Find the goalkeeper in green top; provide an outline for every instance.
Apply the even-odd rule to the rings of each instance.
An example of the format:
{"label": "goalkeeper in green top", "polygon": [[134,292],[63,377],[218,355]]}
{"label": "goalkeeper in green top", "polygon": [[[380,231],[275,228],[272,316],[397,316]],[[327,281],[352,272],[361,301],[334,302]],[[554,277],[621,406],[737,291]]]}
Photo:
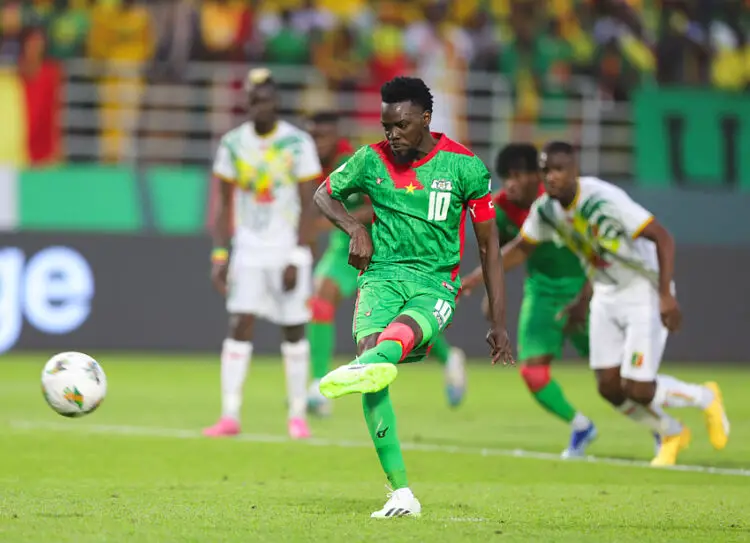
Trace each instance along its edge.
{"label": "goalkeeper in green top", "polygon": [[[571,438],[568,446],[562,453],[563,457],[584,457],[586,448],[596,437],[597,431],[593,423],[570,404],[557,381],[551,376],[550,365],[553,359],[559,359],[566,339],[570,341],[580,355],[588,359],[588,327],[586,323],[575,325],[560,318],[569,304],[576,300],[587,279],[578,257],[563,245],[551,241],[542,243],[527,261],[527,274],[518,326],[518,356],[521,376],[537,402],[545,409],[571,426]],[[508,243],[517,237],[534,201],[545,192],[539,167],[537,149],[531,144],[515,143],[508,145],[499,152],[496,161],[496,172],[503,181],[503,189],[494,196],[499,237],[502,244]],[[478,268],[464,279],[463,286],[466,295],[482,281],[482,269]],[[520,263],[507,261],[504,256],[505,270]]]}
{"label": "goalkeeper in green top", "polygon": [[[359,270],[349,265],[349,236],[336,228],[330,234],[328,246],[315,268],[315,291],[310,301],[312,319],[307,328],[307,333],[311,348],[312,380],[308,393],[308,411],[323,416],[330,414],[331,402],[320,394],[319,388],[320,380],[329,372],[334,353],[336,333],[335,314],[341,301],[355,295]],[[323,168],[322,180],[351,157],[354,151],[348,141],[339,134],[338,117],[334,112],[322,111],[310,116],[306,129],[313,139]],[[443,333],[433,344],[430,355],[444,367],[446,397],[450,406],[455,407],[462,402],[466,389],[465,356],[462,350],[450,346]],[[345,206],[350,213],[368,227],[372,222],[372,208],[362,194],[356,193],[348,197]],[[327,231],[334,227],[328,219],[322,217],[317,222],[317,231]]]}
{"label": "goalkeeper in green top", "polygon": [[[511,348],[505,325],[504,279],[494,209],[490,193],[490,174],[482,162],[470,151],[442,134],[430,132],[433,98],[422,79],[397,77],[381,87],[381,120],[387,140],[360,148],[351,159],[331,173],[315,194],[315,202],[326,217],[350,236],[349,263],[362,271],[352,328],[358,351],[358,359],[327,374],[320,382],[320,392],[330,399],[361,392],[365,419],[381,465],[393,489],[384,507],[371,515],[378,519],[421,514],[421,506],[409,487],[388,388],[398,374],[397,364],[424,359],[434,341],[451,322],[460,285],[458,271],[463,244],[465,218],[470,212],[479,246],[487,288],[492,325],[487,337],[493,362],[513,363]],[[349,214],[343,204],[350,195],[360,192],[370,198],[375,217],[371,232]]]}

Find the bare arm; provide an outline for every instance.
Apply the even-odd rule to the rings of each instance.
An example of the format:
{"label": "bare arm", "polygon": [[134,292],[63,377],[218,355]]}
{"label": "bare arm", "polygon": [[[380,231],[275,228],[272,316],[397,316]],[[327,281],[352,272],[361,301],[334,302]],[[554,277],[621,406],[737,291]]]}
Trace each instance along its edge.
{"label": "bare arm", "polygon": [[659,283],[658,288],[660,296],[671,296],[671,287],[674,273],[675,245],[673,237],[666,228],[654,218],[640,233],[637,237],[641,237],[653,241],[657,249],[657,255],[659,266]]}
{"label": "bare arm", "polygon": [[211,273],[211,279],[217,291],[222,295],[226,295],[227,289],[227,280],[229,257],[229,246],[232,234],[232,206],[234,190],[234,185],[215,176],[214,181],[219,187],[219,194],[214,203],[214,219],[212,231],[213,244],[214,248],[211,255],[212,266]]}
{"label": "bare arm", "polygon": [[215,177],[213,181],[219,185],[219,195],[214,204],[214,222],[212,231],[213,247],[220,249],[228,249],[231,240],[232,232],[232,226],[231,222],[232,214],[232,206],[234,189],[234,185],[221,179]]}
{"label": "bare arm", "polygon": [[498,329],[505,329],[505,281],[503,267],[500,254],[497,226],[493,220],[474,223],[474,229],[479,248],[482,273],[489,300],[490,314],[490,319],[494,327]]}
{"label": "bare arm", "polygon": [[[350,212],[351,216],[364,225],[371,224],[373,217],[373,209],[370,203],[368,201]],[[316,224],[318,231],[326,231],[331,229],[335,225],[326,217],[320,217],[316,220]]]}
{"label": "bare arm", "polygon": [[312,247],[314,245],[315,237],[314,223],[315,217],[313,198],[315,190],[315,184],[311,181],[306,181],[298,184],[298,189],[301,209],[298,227],[298,242],[300,246]]}
{"label": "bare arm", "polygon": [[[536,245],[529,242],[519,235],[511,241],[503,246],[501,253],[503,270],[507,271],[524,263],[535,249]],[[468,275],[462,283],[462,288],[470,290],[476,287],[480,282],[483,276],[482,266],[480,265]]]}
{"label": "bare arm", "polygon": [[313,199],[316,205],[323,215],[337,227],[346,233],[351,237],[357,230],[364,228],[363,224],[356,217],[349,213],[341,202],[332,198],[329,194],[325,183],[322,183],[315,192]]}

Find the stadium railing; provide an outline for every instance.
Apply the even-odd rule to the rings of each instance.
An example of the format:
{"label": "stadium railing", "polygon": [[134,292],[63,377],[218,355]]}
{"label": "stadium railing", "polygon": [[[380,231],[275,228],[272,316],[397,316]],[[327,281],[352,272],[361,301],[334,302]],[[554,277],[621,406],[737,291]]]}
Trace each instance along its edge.
{"label": "stadium railing", "polygon": [[[175,163],[209,166],[219,136],[244,120],[244,96],[240,87],[249,66],[242,64],[191,63],[179,69],[179,78],[167,76],[175,67],[160,65],[145,66],[124,62],[97,63],[86,59],[66,62],[62,122],[65,154],[68,160],[114,162],[134,164]],[[516,110],[513,86],[507,78],[497,74],[471,72],[450,76],[463,83],[461,122],[465,122],[470,146],[484,159],[490,161],[496,149],[510,140],[523,140],[538,143],[554,138],[570,139],[580,145],[582,168],[585,173],[619,181],[632,180],[633,153],[631,109],[629,105],[602,100],[595,80],[574,76],[562,90],[541,99],[538,113],[533,120],[524,119]],[[344,132],[358,142],[379,137],[378,114],[380,100],[376,90],[327,92],[323,75],[313,67],[270,66],[280,86],[283,114],[293,122],[299,122],[306,111],[319,107],[333,107],[342,114]]]}

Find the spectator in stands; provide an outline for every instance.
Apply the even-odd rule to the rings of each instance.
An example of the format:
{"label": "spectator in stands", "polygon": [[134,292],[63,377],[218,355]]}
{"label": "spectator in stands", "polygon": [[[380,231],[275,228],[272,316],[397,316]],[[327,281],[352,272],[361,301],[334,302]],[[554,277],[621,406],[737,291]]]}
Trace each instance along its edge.
{"label": "spectator in stands", "polygon": [[44,33],[48,31],[49,23],[54,16],[56,11],[56,6],[54,0],[28,0],[22,3],[22,14],[24,27],[43,29]]}
{"label": "spectator in stands", "polygon": [[266,63],[277,65],[301,65],[308,64],[311,58],[311,52],[310,31],[313,27],[303,30],[292,24],[293,16],[291,11],[285,10],[281,12],[279,28],[264,41],[264,59]]}
{"label": "spectator in stands", "polygon": [[86,0],[55,0],[54,9],[48,21],[47,30],[49,41],[49,48],[48,52],[51,57],[62,60],[73,58],[80,58],[84,56],[88,34],[90,29],[90,14]]}
{"label": "spectator in stands", "polygon": [[465,79],[467,70],[472,58],[472,43],[465,30],[447,21],[447,14],[450,6],[448,0],[428,0],[424,10],[424,20],[413,23],[408,27],[405,37],[405,49],[415,66],[416,75],[424,80],[431,89],[435,98],[431,126],[434,130],[450,134],[452,138],[468,144],[468,131],[465,122]]}
{"label": "spectator in stands", "polygon": [[[290,13],[291,25],[296,31],[317,37],[318,34],[331,30],[335,26],[337,19],[336,15],[324,7],[317,6],[315,0],[304,0],[302,5],[299,9],[291,10],[285,10]],[[346,1],[339,1],[338,4],[346,4]],[[352,2],[353,5],[358,2]]]}
{"label": "spectator in stands", "polygon": [[349,113],[356,111],[356,93],[367,76],[367,50],[352,27],[344,23],[339,23],[335,28],[325,33],[313,47],[314,63],[325,79],[326,86],[333,98],[333,108]]}
{"label": "spectator in stands", "polygon": [[0,6],[0,62],[4,63],[13,64],[19,56],[20,52],[20,33],[23,26],[22,10],[20,1],[9,1]]}
{"label": "spectator in stands", "polygon": [[490,13],[487,9],[482,8],[475,11],[471,19],[467,20],[467,28],[472,44],[473,56],[471,66],[472,69],[486,72],[493,71],[497,64],[500,51],[499,43],[500,41],[500,33]]}
{"label": "spectator in stands", "polygon": [[99,84],[101,139],[101,158],[105,161],[117,161],[134,153],[134,132],[137,122],[143,84],[142,73],[147,62],[151,59],[155,44],[154,33],[149,11],[135,0],[121,0],[118,4],[108,5],[97,4],[92,11],[91,30],[88,41],[88,52],[91,60],[106,61],[105,74]]}
{"label": "spectator in stands", "polygon": [[597,45],[593,72],[599,81],[600,90],[604,99],[618,101],[627,100],[634,88],[653,79],[656,69],[656,59],[651,41],[645,33],[644,26],[637,13],[623,0],[597,0],[595,7],[595,14],[598,18],[593,29],[594,39]]}
{"label": "spectator in stands", "polygon": [[564,72],[567,59],[565,48],[560,46],[560,42],[545,29],[546,20],[538,16],[533,3],[522,0],[516,0],[512,5],[510,23],[512,38],[503,44],[498,70],[510,79],[515,97],[515,113],[518,120],[529,122],[535,122],[541,111],[543,97],[548,88],[551,74]]}
{"label": "spectator in stands", "polygon": [[743,7],[742,0],[727,0],[718,6],[716,17],[709,26],[709,37],[714,54],[713,62],[711,68],[711,81],[716,87],[726,90],[737,91],[750,90],[750,0]]}
{"label": "spectator in stands", "polygon": [[21,51],[18,60],[18,73],[23,84],[25,99],[27,145],[26,146],[29,163],[34,166],[48,165],[57,162],[61,159],[61,137],[59,120],[61,83],[61,75],[58,65],[46,57],[46,39],[44,31],[41,27],[27,27],[21,34]]}
{"label": "spectator in stands", "polygon": [[231,61],[240,62],[246,60],[248,55],[248,47],[253,37],[253,14],[248,3],[240,0],[206,0],[200,3],[198,15],[198,27],[197,38],[195,43],[194,58],[203,61]]}
{"label": "spectator in stands", "polygon": [[703,0],[662,0],[659,37],[657,48],[658,69],[656,73],[660,84],[684,84],[699,85],[707,82],[710,53],[708,34],[708,28],[711,15],[709,5]]}
{"label": "spectator in stands", "polygon": [[363,47],[366,52],[364,56],[367,60],[366,74],[359,88],[355,118],[359,124],[357,134],[362,136],[363,142],[382,137],[382,129],[380,125],[380,86],[397,76],[411,73],[411,64],[404,50],[403,30],[404,22],[399,4],[395,2],[383,2],[375,6],[374,21],[369,31],[363,34]]}
{"label": "spectator in stands", "polygon": [[189,60],[195,36],[195,24],[198,17],[192,0],[155,0],[149,4],[150,16],[154,30],[155,53],[153,58],[154,64],[151,75],[158,79],[171,79],[178,80],[182,78]]}

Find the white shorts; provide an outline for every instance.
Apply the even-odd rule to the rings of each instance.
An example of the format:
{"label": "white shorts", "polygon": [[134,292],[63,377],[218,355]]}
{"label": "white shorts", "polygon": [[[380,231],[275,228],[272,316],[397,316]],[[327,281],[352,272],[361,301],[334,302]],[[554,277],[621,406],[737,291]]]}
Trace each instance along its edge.
{"label": "white shorts", "polygon": [[312,266],[299,266],[297,270],[297,280],[295,288],[287,293],[283,289],[283,273],[286,266],[245,266],[237,260],[230,261],[226,307],[229,314],[249,314],[281,326],[294,326],[308,323],[311,318],[308,302],[312,294]]}
{"label": "white shorts", "polygon": [[593,370],[620,367],[621,378],[642,382],[654,381],[659,369],[667,339],[668,331],[661,322],[658,293],[649,284],[649,288],[629,288],[619,292],[599,295],[595,292],[590,304],[590,326],[589,330],[590,358],[590,366]]}

